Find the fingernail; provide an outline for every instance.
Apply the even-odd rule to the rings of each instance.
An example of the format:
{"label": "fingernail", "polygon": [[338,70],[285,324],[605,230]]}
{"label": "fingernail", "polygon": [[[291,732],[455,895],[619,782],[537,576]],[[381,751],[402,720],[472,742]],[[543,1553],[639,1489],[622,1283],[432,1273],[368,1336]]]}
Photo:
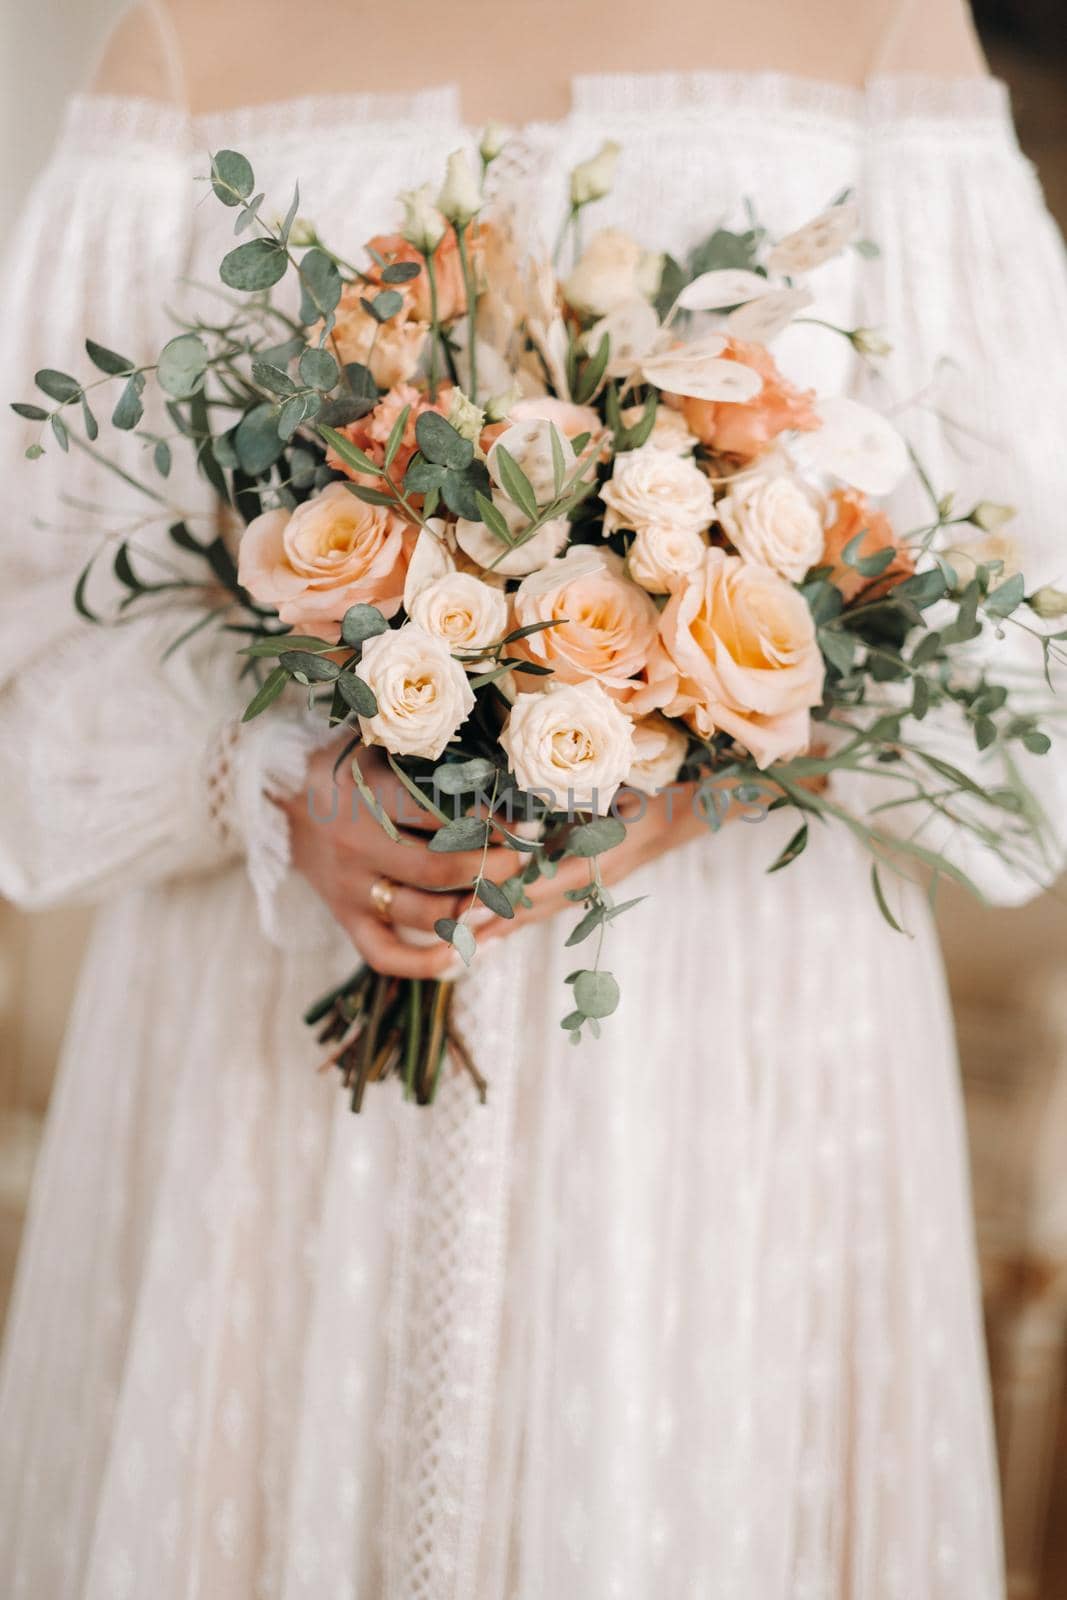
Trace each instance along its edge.
{"label": "fingernail", "polygon": [[469,914],[467,920],[473,928],[483,928],[495,919],[496,915],[489,907],[480,906],[473,909]]}
{"label": "fingernail", "polygon": [[439,939],[436,933],[394,924],[394,930],[398,938],[403,942],[412,946],[429,948],[437,944]]}
{"label": "fingernail", "polygon": [[441,971],[439,975],[441,980],[449,982],[456,981],[464,976],[468,970],[465,963],[460,956],[456,955]]}

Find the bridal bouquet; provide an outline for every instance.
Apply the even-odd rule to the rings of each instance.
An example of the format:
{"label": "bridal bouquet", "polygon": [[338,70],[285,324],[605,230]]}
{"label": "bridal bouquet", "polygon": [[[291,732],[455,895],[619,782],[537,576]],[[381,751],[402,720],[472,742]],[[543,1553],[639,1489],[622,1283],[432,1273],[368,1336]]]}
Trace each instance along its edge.
{"label": "bridal bouquet", "polygon": [[[169,539],[203,573],[153,579],[127,536],[105,545],[123,596],[118,610],[168,604],[176,588],[204,591],[203,621],[236,631],[250,688],[247,720],[296,691],[337,735],[359,793],[385,829],[396,831],[360,770],[359,748],[379,745],[432,832],[433,852],[515,850],[516,870],[503,884],[476,873],[464,914],[439,920],[436,933],[468,964],[476,954],[471,912],[513,919],[531,884],[570,857],[588,863],[566,944],[596,951],[571,973],[563,1026],[575,1042],[616,1009],[620,991],[600,957],[605,929],[635,901],[616,903],[602,881],[601,861],[652,796],[673,788],[716,829],[732,807],[795,810],[797,831],[768,869],[781,870],[803,853],[813,819],[851,831],[870,851],[874,902],[896,927],[882,872],[915,864],[960,879],[959,869],[913,833],[891,841],[878,814],[906,799],[922,817],[944,817],[1006,856],[1027,848],[1037,826],[1021,785],[986,788],[924,747],[920,725],[934,711],[970,729],[977,749],[1018,744],[1038,754],[1050,741],[970,643],[1014,625],[1035,633],[1047,663],[1066,635],[1033,626],[1067,612],[1067,598],[1048,588],[1030,595],[999,530],[1010,508],[938,494],[886,417],[846,397],[821,398],[783,376],[771,347],[789,323],[813,318],[812,274],[843,249],[876,250],[858,236],[858,204],[848,193],[790,236],[772,241],[751,212],[741,231],[718,228],[682,263],[611,229],[580,240],[586,209],[610,190],[619,149],[611,143],[574,171],[555,257],[523,253],[482,194],[502,136],[487,131],[478,174],[462,152],[450,157],[443,187],[403,194],[400,231],[370,239],[359,262],[343,260],[299,215],[299,192],[282,220],[269,221],[248,159],[230,150],[213,156],[210,187],[245,236],[221,261],[226,316],[187,322],[148,366],[87,341],[94,382],[46,369],[35,380],[52,405],[16,404],[59,444],[98,453],[97,390],[118,384],[111,424],[137,434],[164,483],[175,445],[192,452],[223,513],[199,532],[192,518],[166,513],[166,490],[110,463],[162,511]],[[453,985],[384,977],[365,967],[308,1011],[359,1107],[367,1083],[396,1072],[418,1103],[432,1101],[445,1062],[455,1060],[485,1088],[450,1014]],[[922,527],[895,528],[881,502],[909,471],[920,475],[930,507]],[[886,806],[858,816],[834,796],[838,773],[895,780]],[[877,330],[833,328],[868,362],[886,352]],[[95,622],[86,569],[74,595],[80,613]],[[164,403],[146,411],[150,381]]]}

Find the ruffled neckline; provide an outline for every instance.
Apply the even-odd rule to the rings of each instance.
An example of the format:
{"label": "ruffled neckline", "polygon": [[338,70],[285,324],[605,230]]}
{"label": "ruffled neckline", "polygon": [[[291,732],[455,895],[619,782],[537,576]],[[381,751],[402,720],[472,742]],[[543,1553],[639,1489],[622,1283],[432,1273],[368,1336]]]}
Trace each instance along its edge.
{"label": "ruffled neckline", "polygon": [[[999,131],[1014,139],[1008,90],[1002,81],[990,77],[940,78],[919,74],[879,75],[860,88],[773,72],[703,71],[578,75],[571,82],[571,109],[562,119],[524,124],[515,134],[538,141],[584,123],[672,122],[728,116],[799,124],[852,138],[874,130],[926,131],[947,136]],[[101,142],[113,148],[123,141],[167,147],[176,152],[282,141],[355,126],[390,137],[415,125],[422,135],[437,126],[463,136],[477,131],[465,123],[458,86],[444,85],[408,94],[352,93],[302,97],[194,116],[179,107],[144,98],[80,93],[70,99],[61,142],[80,150]]]}

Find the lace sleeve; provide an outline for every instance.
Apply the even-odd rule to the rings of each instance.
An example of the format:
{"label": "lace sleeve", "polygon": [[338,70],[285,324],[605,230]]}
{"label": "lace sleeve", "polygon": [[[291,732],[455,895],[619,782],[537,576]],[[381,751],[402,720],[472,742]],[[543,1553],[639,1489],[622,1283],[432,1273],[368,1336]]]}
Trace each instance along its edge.
{"label": "lace sleeve", "polygon": [[[168,646],[201,615],[199,605],[170,604],[111,628],[80,622],[71,603],[76,576],[110,531],[119,528],[150,553],[166,546],[166,509],[76,449],[67,459],[46,433],[44,459],[27,463],[23,452],[36,437],[36,425],[9,420],[0,433],[5,498],[0,527],[0,893],[35,907],[214,868],[244,854],[265,918],[288,867],[285,819],[270,797],[299,788],[313,737],[295,710],[242,728],[238,717],[251,689],[238,678],[233,636],[205,629],[168,654]],[[34,399],[33,373],[44,366],[67,366],[86,378],[92,370],[82,352],[86,335],[137,360],[151,360],[167,337],[168,289],[183,273],[196,197],[192,159],[155,141],[140,146],[135,117],[124,140],[107,149],[82,149],[68,131],[15,231],[16,246],[6,270],[0,368],[10,397]],[[211,516],[211,492],[174,454],[175,467],[165,495],[191,516]],[[107,445],[133,477],[151,482],[144,439],[108,432]],[[103,387],[91,397],[105,415],[118,393]],[[167,430],[167,419],[148,416],[144,427]]]}
{"label": "lace sleeve", "polygon": [[[883,257],[860,277],[874,292],[858,309],[857,324],[884,326],[894,345],[885,375],[903,427],[939,493],[951,490],[960,512],[986,500],[1013,505],[1018,515],[1004,531],[1030,589],[1067,580],[1063,522],[1067,469],[1061,434],[1067,407],[1067,372],[1061,359],[1067,337],[1067,267],[1062,240],[1045,207],[1037,181],[1003,123],[930,147],[919,125],[871,142],[863,184],[868,232],[881,246]],[[988,628],[975,647],[976,664],[987,664],[992,681],[1010,685],[1016,704],[1035,711],[1054,739],[1047,755],[1029,755],[1019,743],[981,755],[954,708],[927,717],[920,732],[928,751],[964,770],[984,787],[1025,785],[1046,821],[1045,849],[1024,851],[1010,867],[977,837],[945,822],[923,830],[920,843],[941,850],[995,903],[1020,904],[1048,884],[1067,859],[1067,715],[1043,682],[1041,647],[1015,622],[1009,621],[998,639]],[[859,809],[891,798],[888,784],[874,779],[852,784],[849,797]],[[897,525],[913,528],[929,518],[929,505],[918,495],[896,508]],[[916,821],[907,807],[881,815],[897,831],[911,831]],[[944,545],[975,539],[976,530],[946,530]],[[880,385],[870,397],[884,407],[887,389]]]}

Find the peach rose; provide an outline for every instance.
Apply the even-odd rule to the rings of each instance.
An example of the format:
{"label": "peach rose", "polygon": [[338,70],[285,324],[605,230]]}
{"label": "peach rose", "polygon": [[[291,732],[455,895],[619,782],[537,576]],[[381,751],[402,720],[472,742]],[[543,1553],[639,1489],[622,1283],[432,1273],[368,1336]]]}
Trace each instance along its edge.
{"label": "peach rose", "polygon": [[821,700],[825,670],[810,609],[795,588],[772,571],[711,547],[701,570],[691,575],[673,594],[661,618],[660,631],[664,646],[679,673],[678,698],[665,708],[668,715],[682,715],[702,738],[723,731],[737,740],[761,767],[802,753],[810,743],[810,709]]}
{"label": "peach rose", "polygon": [[[415,263],[422,268],[419,276],[400,286],[381,283],[382,268],[373,260],[367,270],[368,277],[381,288],[395,287],[403,292],[406,304],[406,316],[411,320],[429,323],[431,316],[431,299],[429,279],[422,254],[400,234],[378,236],[369,240],[367,248],[383,258],[386,264]],[[446,324],[465,314],[468,306],[457,240],[453,228],[448,228],[433,254],[434,275],[436,282],[438,320]],[[467,238],[472,267],[475,271],[482,251],[482,228],[477,224],[468,230]]]}
{"label": "peach rose", "polygon": [[639,720],[633,728],[634,760],[626,779],[627,786],[647,795],[654,795],[667,788],[675,781],[687,753],[689,741],[685,731],[657,713]]}
{"label": "peach rose", "polygon": [[[410,407],[410,412],[399,447],[388,475],[393,483],[400,484],[417,447],[415,428],[419,416],[431,410],[447,417],[450,403],[451,386],[440,386],[436,403],[410,384],[402,383],[392,388],[367,415],[339,430],[377,464],[384,464],[385,448],[394,426],[405,407]],[[355,481],[374,488],[379,481],[368,473],[361,473],[346,466],[332,449],[327,448],[327,464],[336,471],[344,472]]]}
{"label": "peach rose", "polygon": [[351,606],[367,602],[391,617],[400,606],[414,530],[388,508],[364,504],[342,484],[334,483],[292,511],[280,509],[259,515],[243,533],[238,552],[238,580],[258,602],[276,607],[281,620],[299,631],[334,641],[340,638],[340,621]]}
{"label": "peach rose", "polygon": [[791,430],[811,431],[819,426],[813,391],[800,391],[783,377],[769,351],[761,345],[727,337],[720,359],[736,361],[754,370],[762,380],[762,388],[754,398],[745,402],[708,401],[682,395],[666,395],[667,402],[682,414],[688,427],[706,447],[718,454],[748,461],[762,453],[780,433]]}
{"label": "peach rose", "polygon": [[656,636],[658,613],[651,597],[627,578],[623,559],[610,550],[577,545],[523,580],[514,596],[513,620],[516,628],[549,621],[555,624],[530,635],[517,644],[515,649],[533,661],[552,667],[556,681],[575,683],[595,678],[607,692],[622,695],[628,681],[642,669]]}
{"label": "peach rose", "polygon": [[[914,557],[910,551],[899,543],[888,517],[870,503],[861,492],[850,489],[836,489],[830,497],[836,515],[826,531],[822,562],[832,567],[831,580],[840,591],[847,605],[862,592],[865,601],[879,598],[915,571]],[[888,567],[875,577],[868,578],[843,561],[842,554],[847,545],[865,529],[867,534],[857,548],[861,558],[893,546],[896,553]]]}
{"label": "peach rose", "polygon": [[[367,365],[379,386],[388,389],[408,382],[416,371],[429,326],[427,321],[397,316],[381,324],[363,308],[360,300],[367,297],[367,286],[361,283],[345,285],[335,313],[335,323],[327,345],[342,364],[356,363]],[[316,341],[322,324],[316,324],[308,333],[309,344]]]}

